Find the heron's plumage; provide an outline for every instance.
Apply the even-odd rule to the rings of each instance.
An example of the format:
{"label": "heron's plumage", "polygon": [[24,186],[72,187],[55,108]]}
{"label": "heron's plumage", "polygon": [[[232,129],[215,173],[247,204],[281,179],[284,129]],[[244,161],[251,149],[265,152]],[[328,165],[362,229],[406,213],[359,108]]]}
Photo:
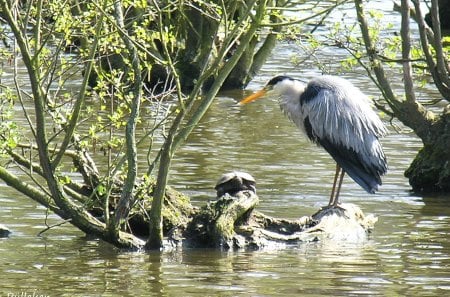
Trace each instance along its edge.
{"label": "heron's plumage", "polygon": [[375,192],[381,183],[380,176],[386,173],[387,169],[386,159],[381,145],[378,139],[386,133],[386,128],[375,112],[371,108],[369,99],[357,88],[347,80],[333,76],[322,76],[312,80],[306,85],[300,81],[287,77],[277,80],[273,78],[273,90],[279,94],[281,108],[284,112],[308,137],[312,141],[323,147],[345,171],[350,176],[367,191],[371,193]]}

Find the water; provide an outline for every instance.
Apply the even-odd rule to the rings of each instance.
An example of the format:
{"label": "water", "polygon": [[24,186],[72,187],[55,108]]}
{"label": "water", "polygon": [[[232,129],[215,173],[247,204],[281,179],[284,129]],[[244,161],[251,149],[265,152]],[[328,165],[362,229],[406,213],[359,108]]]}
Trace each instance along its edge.
{"label": "water", "polygon": [[[68,223],[37,236],[46,226],[60,222],[60,218],[50,214],[47,219],[45,209],[5,186],[0,184],[0,223],[6,224],[14,232],[10,238],[0,240],[0,296],[27,294],[56,296],[348,296],[444,296],[450,293],[450,206],[447,197],[416,196],[411,193],[409,185],[403,174],[421,145],[420,141],[405,128],[400,135],[390,126],[391,133],[382,140],[389,163],[389,172],[383,180],[384,184],[376,195],[368,195],[347,177],[344,181],[341,198],[345,202],[357,203],[365,213],[373,213],[380,218],[368,241],[361,243],[313,243],[255,251],[238,251],[224,252],[208,249],[142,253],[124,252],[96,239],[86,237]],[[233,105],[247,93],[257,89],[271,76],[279,72],[299,77],[308,77],[319,72],[313,65],[290,67],[287,61],[292,50],[291,45],[281,45],[276,52],[285,54],[273,56],[268,64],[246,91],[233,91],[220,94],[200,125],[189,138],[187,144],[177,153],[171,173],[171,185],[190,195],[195,205],[201,205],[214,197],[214,184],[221,174],[233,170],[244,170],[256,177],[258,193],[261,199],[258,210],[276,217],[294,218],[310,214],[327,201],[334,172],[334,162],[323,150],[307,142],[295,126],[284,117],[274,99],[261,100],[242,107]],[[350,73],[346,76],[372,96],[378,96],[376,90],[363,74]]]}

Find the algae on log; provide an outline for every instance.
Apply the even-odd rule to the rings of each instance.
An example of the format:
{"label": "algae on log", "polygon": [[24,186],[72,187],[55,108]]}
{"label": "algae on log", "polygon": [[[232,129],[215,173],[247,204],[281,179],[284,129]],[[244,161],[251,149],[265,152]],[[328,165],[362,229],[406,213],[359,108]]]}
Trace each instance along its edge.
{"label": "algae on log", "polygon": [[409,167],[405,172],[405,176],[409,179],[409,182],[415,192],[422,193],[431,193],[450,192],[450,163],[449,165],[450,156],[449,145],[445,149],[439,148],[436,143],[435,145],[425,145],[419,152]]}
{"label": "algae on log", "polygon": [[246,222],[251,215],[252,211],[259,201],[258,197],[253,191],[245,190],[237,193],[233,196],[226,193],[216,201],[210,202],[205,206],[200,209],[198,213],[194,216],[193,220],[189,222],[183,235],[186,239],[183,245],[199,247],[199,246],[218,247],[229,248],[236,247],[241,247],[241,239],[235,230],[236,226]]}

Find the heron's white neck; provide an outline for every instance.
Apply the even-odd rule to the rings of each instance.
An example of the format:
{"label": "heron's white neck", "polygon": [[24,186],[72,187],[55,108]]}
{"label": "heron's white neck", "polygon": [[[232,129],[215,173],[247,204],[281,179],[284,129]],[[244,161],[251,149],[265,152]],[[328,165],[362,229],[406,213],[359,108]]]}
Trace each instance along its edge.
{"label": "heron's white neck", "polygon": [[283,80],[274,85],[273,89],[279,97],[279,102],[281,109],[286,115],[290,119],[300,128],[304,130],[303,124],[304,118],[303,120],[300,102],[300,95],[304,92],[306,85],[300,81],[296,80]]}

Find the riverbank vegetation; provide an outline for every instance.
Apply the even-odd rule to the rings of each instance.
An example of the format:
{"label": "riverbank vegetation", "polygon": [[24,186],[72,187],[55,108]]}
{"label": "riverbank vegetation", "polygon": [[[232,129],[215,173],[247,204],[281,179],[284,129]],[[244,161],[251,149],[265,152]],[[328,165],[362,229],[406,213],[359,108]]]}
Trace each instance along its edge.
{"label": "riverbank vegetation", "polygon": [[[281,33],[297,35],[299,31],[282,31],[312,20],[320,25],[333,9],[350,1],[341,1],[318,5],[320,1],[304,4],[283,0],[217,1],[52,1],[0,1],[2,28],[2,80],[0,96],[0,151],[1,155],[0,178],[10,186],[44,206],[86,233],[91,234],[120,247],[157,249],[163,247],[163,237],[185,225],[188,232],[210,232],[203,222],[213,221],[212,237],[222,242],[230,231],[224,229],[221,236],[217,235],[216,219],[205,218],[205,214],[218,215],[209,205],[200,210],[192,206],[188,198],[170,188],[169,169],[175,153],[196,126],[222,88],[244,88],[268,58]],[[405,99],[393,94],[380,66],[390,61],[382,60],[369,29],[361,2],[355,1],[366,51],[352,51],[353,57],[372,74],[372,70],[384,96],[378,107],[411,127],[424,141],[425,146],[418,160],[418,172],[430,178],[431,190],[445,190],[450,173],[448,162],[448,110],[440,115],[434,114],[415,98],[411,88],[411,69],[431,70],[432,77],[444,99],[448,101],[448,67],[438,29],[427,27],[416,9],[419,26],[426,31],[421,38],[426,61],[410,58],[408,26],[402,29],[402,62],[405,75]],[[232,220],[249,219],[256,202]],[[282,13],[293,9],[302,17],[288,18]],[[402,8],[403,20],[410,20],[410,13]],[[413,186],[417,190],[427,190],[426,186]],[[268,225],[269,218],[258,221]],[[419,175],[417,180],[427,180]]]}

